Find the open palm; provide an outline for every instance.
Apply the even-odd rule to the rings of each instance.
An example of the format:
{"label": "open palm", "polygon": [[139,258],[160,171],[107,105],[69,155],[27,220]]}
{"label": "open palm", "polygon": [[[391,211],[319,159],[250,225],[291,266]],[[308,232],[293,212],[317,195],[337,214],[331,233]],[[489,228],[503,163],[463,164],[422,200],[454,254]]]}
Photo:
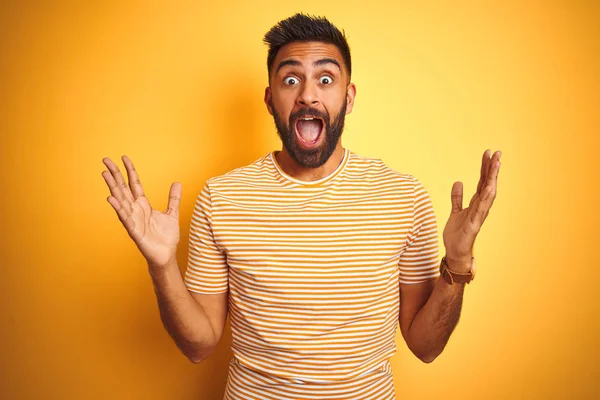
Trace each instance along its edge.
{"label": "open palm", "polygon": [[107,157],[102,160],[109,170],[101,172],[112,194],[106,199],[113,207],[126,230],[150,265],[159,266],[164,266],[175,259],[177,246],[180,238],[179,215],[179,207],[182,189],[180,183],[176,182],[171,185],[167,209],[164,213],[157,210],[153,210],[148,200],[144,194],[143,188],[132,162],[126,155],[122,159],[127,171],[129,186],[114,162]]}
{"label": "open palm", "polygon": [[462,209],[463,193],[463,187],[462,182],[455,182],[451,192],[452,210],[443,232],[443,238],[447,256],[453,259],[471,259],[475,239],[481,227],[487,216],[496,196],[497,186],[497,179],[500,166],[501,151],[496,151],[490,159],[488,150],[483,155],[479,181],[476,192],[473,196],[467,208]]}

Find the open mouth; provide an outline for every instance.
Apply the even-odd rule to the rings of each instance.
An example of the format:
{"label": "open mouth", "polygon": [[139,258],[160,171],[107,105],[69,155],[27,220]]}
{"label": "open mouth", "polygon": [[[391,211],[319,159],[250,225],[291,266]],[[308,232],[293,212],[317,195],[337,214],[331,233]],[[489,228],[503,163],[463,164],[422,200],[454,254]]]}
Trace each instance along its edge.
{"label": "open mouth", "polygon": [[295,120],[295,131],[297,136],[304,147],[316,147],[320,141],[324,130],[324,124],[323,120],[317,117],[302,117]]}

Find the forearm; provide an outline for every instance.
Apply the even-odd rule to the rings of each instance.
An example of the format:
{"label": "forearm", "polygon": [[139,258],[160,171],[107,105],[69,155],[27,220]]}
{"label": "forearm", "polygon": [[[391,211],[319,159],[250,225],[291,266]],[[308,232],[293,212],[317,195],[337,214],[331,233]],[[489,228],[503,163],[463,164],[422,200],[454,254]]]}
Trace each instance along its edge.
{"label": "forearm", "polygon": [[178,347],[191,361],[197,363],[208,356],[213,350],[216,345],[216,336],[209,319],[203,308],[190,294],[184,282],[176,262],[162,268],[149,268],[150,273],[158,303],[161,318],[163,325]]}
{"label": "forearm", "polygon": [[434,360],[443,350],[447,343],[450,336],[458,322],[460,316],[465,285],[457,283],[450,285],[440,277],[437,281],[430,297],[416,315],[408,331],[407,343],[412,352],[423,361],[428,363]]}

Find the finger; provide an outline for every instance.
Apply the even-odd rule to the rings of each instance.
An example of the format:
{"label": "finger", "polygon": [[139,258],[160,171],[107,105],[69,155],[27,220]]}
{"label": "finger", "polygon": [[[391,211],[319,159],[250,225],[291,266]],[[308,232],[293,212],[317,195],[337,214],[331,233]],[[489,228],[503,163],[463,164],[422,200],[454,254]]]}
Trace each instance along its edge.
{"label": "finger", "polygon": [[111,205],[116,212],[119,219],[126,229],[129,234],[132,235],[135,229],[135,224],[132,217],[132,213],[127,210],[123,207],[121,202],[119,202],[114,196],[110,196],[106,199]]}
{"label": "finger", "polygon": [[488,165],[490,157],[490,149],[487,149],[484,153],[482,157],[482,163],[480,173],[480,179],[478,183],[477,190],[476,192],[480,195],[481,195],[481,191],[482,189],[485,185],[488,169]]}
{"label": "finger", "polygon": [[480,194],[477,192],[475,192],[471,199],[469,203],[469,207],[472,207],[475,202],[480,198]]}
{"label": "finger", "polygon": [[136,200],[140,197],[145,196],[143,188],[136,170],[131,160],[125,155],[123,155],[122,160],[126,168],[127,172],[129,185],[131,189],[133,196],[134,200]]}
{"label": "finger", "polygon": [[110,172],[105,170],[101,173],[110,191],[113,198],[117,201],[130,213],[132,212],[132,204],[125,197],[122,191],[122,188],[118,185],[113,176]]}
{"label": "finger", "polygon": [[497,188],[497,180],[501,163],[499,161],[495,161],[491,168],[488,187],[490,187],[490,191],[488,195],[484,200],[487,204],[488,209],[491,208],[496,196]]}
{"label": "finger", "polygon": [[166,214],[176,217],[174,218],[179,218],[179,210],[182,191],[182,186],[180,182],[176,182],[171,185]]}
{"label": "finger", "polygon": [[502,152],[500,151],[496,151],[491,158],[490,163],[490,169],[488,172],[488,176],[487,180],[489,181],[491,175],[491,171],[494,164],[500,162],[500,158],[502,154]]}
{"label": "finger", "polygon": [[463,187],[462,182],[458,181],[453,184],[451,192],[451,199],[452,207],[451,214],[454,214],[462,210],[463,194]]}
{"label": "finger", "polygon": [[471,222],[477,226],[477,231],[479,229],[487,217],[496,196],[497,178],[501,162],[497,161],[491,165],[490,170],[489,184],[484,188],[482,197],[476,206],[475,211],[471,216]]}
{"label": "finger", "polygon": [[[123,198],[124,198],[131,203],[133,203],[134,199],[132,194],[124,178],[116,164],[108,158],[104,158],[103,161],[109,170],[120,189]],[[120,199],[117,197],[118,200],[122,200]]]}
{"label": "finger", "polygon": [[491,191],[491,186],[486,186],[482,192],[482,196],[481,200],[477,202],[473,209],[473,211],[470,215],[470,219],[471,223],[475,226],[475,230],[477,233],[485,220],[488,214],[489,209],[488,207],[488,203],[486,200],[489,195]]}
{"label": "finger", "polygon": [[[496,151],[491,158],[489,168],[488,174],[484,188],[491,185],[493,189],[491,189],[494,195],[491,199],[492,203],[495,196],[497,182],[497,178],[499,170],[500,164],[500,158],[503,152],[499,151]],[[491,203],[489,206],[491,207]]]}

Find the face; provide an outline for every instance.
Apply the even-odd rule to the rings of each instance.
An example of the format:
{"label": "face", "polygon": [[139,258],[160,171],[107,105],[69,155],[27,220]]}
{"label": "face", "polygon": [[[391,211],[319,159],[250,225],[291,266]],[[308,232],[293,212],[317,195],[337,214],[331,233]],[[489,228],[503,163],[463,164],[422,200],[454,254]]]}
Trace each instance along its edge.
{"label": "face", "polygon": [[275,58],[270,78],[270,85],[265,92],[265,102],[269,111],[273,115],[276,126],[285,150],[299,165],[309,168],[318,168],[326,162],[337,147],[342,145],[339,141],[344,125],[345,115],[352,111],[355,93],[355,85],[349,82],[348,73],[341,54],[335,45],[318,42],[294,42],[282,47]]}

